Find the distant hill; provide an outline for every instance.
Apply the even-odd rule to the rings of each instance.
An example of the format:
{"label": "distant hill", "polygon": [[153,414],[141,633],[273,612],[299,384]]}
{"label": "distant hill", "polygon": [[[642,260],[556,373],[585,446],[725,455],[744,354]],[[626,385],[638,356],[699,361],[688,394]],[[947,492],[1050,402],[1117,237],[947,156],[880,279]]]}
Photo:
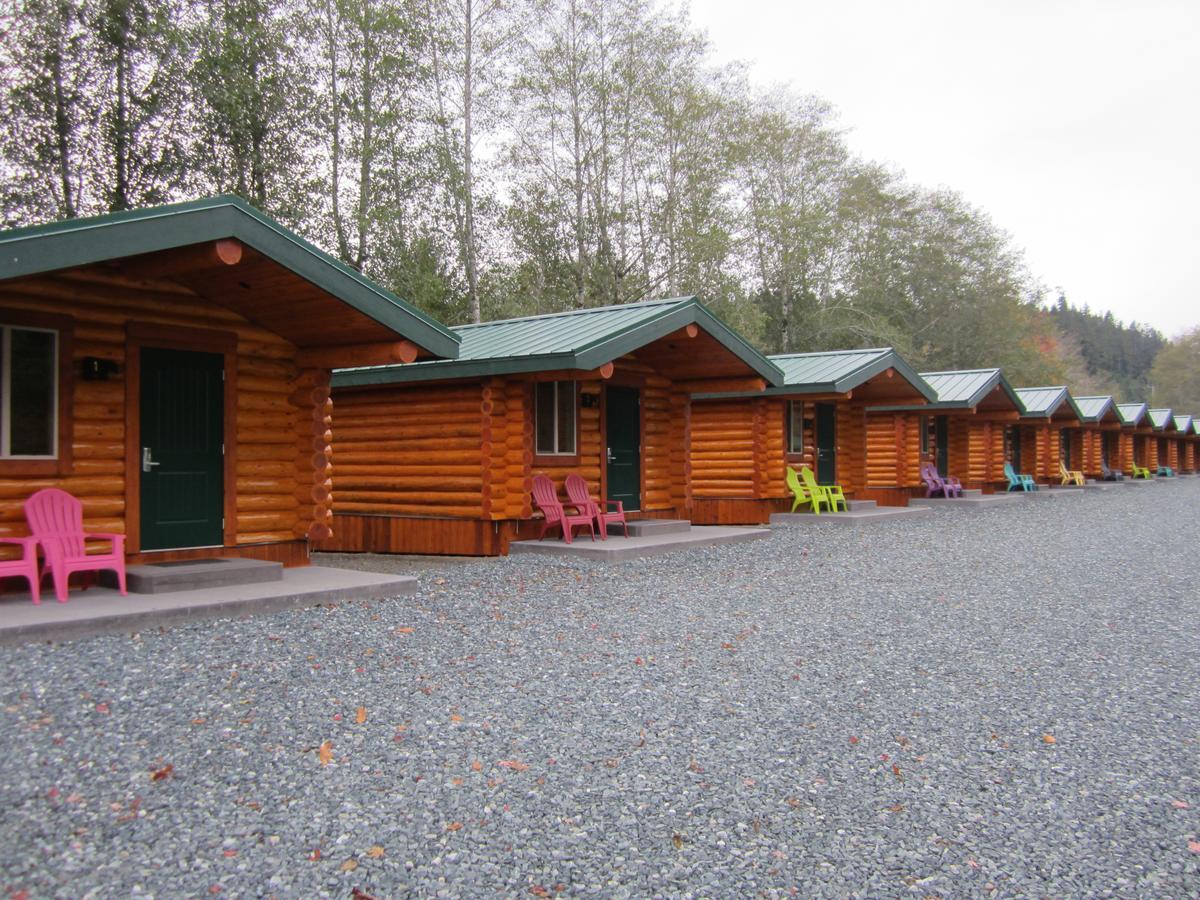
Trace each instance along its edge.
{"label": "distant hill", "polygon": [[1091,381],[1098,385],[1105,385],[1123,401],[1150,400],[1150,371],[1159,352],[1167,343],[1163,335],[1153,328],[1134,322],[1126,324],[1114,318],[1110,311],[1100,315],[1093,313],[1086,305],[1079,309],[1071,305],[1061,295],[1049,312],[1054,323],[1071,343],[1077,345]]}

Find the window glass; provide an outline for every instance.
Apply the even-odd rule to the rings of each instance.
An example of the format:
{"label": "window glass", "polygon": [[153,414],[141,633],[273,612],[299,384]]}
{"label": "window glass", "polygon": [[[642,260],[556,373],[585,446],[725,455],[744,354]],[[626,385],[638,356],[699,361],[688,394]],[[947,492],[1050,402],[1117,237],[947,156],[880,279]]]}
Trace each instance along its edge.
{"label": "window glass", "polygon": [[804,450],[804,440],[803,431],[804,423],[802,402],[788,401],[788,453],[802,454]]}
{"label": "window glass", "polygon": [[574,382],[559,382],[555,385],[557,392],[557,452],[564,454],[575,454],[575,441],[576,437],[575,412],[576,394]]}
{"label": "window glass", "polygon": [[5,456],[55,456],[56,450],[57,334],[51,331],[16,328],[8,328],[4,357],[0,361],[4,371],[4,402],[7,407],[5,445]]}
{"label": "window glass", "polygon": [[555,400],[555,384],[551,382],[541,382],[536,385],[535,392],[535,415],[536,449],[538,453],[551,454],[555,452],[555,439],[556,435],[555,420],[556,405]]}
{"label": "window glass", "polygon": [[925,416],[920,416],[920,422],[919,426],[920,432],[920,454],[925,455],[930,454],[930,434],[931,422],[929,417]]}

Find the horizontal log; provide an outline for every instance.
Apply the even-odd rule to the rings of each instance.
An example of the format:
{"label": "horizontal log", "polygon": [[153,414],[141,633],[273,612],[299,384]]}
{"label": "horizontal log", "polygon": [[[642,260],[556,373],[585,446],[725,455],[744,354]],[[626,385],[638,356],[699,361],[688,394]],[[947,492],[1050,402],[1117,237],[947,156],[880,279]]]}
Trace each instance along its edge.
{"label": "horizontal log", "polygon": [[481,516],[481,505],[447,506],[408,503],[384,504],[355,502],[351,503],[338,502],[334,510],[339,514],[414,515],[425,515],[438,517],[477,518]]}
{"label": "horizontal log", "polygon": [[314,347],[301,350],[297,356],[297,365],[302,368],[321,368],[325,369],[380,365],[405,364],[413,362],[417,357],[419,349],[411,340],[403,340],[394,342],[337,345],[324,347]]}

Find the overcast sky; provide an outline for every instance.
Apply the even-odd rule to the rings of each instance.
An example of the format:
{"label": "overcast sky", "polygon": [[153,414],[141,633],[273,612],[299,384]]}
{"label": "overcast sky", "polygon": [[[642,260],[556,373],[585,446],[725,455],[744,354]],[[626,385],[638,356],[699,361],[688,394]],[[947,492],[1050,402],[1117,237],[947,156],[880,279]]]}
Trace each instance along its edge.
{"label": "overcast sky", "polygon": [[1200,0],[1040,0],[775,0],[692,0],[693,21],[708,32],[720,61],[747,61],[756,83],[785,82],[834,103],[855,153],[896,167],[918,184],[951,187],[988,213],[1024,249],[1030,270],[1050,288],[1062,287],[1071,302],[1150,324],[1171,335],[1200,324],[1200,281],[1198,277],[1200,196]]}

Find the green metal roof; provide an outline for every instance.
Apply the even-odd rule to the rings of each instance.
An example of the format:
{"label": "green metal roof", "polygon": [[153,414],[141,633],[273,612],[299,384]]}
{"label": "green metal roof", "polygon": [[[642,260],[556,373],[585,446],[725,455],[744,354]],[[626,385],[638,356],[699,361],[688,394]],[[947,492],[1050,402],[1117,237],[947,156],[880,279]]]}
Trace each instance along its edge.
{"label": "green metal roof", "polygon": [[1176,429],[1182,434],[1194,433],[1193,431],[1194,421],[1192,416],[1187,415],[1177,414],[1174,418]]}
{"label": "green metal roof", "polygon": [[[936,400],[936,395],[910,365],[892,348],[874,348],[868,349],[773,355],[767,358],[779,367],[785,379],[781,385],[768,388],[765,393],[769,395],[785,395],[831,393],[844,393],[851,390],[890,368],[897,372],[929,401]],[[733,396],[754,396],[746,392],[733,394],[700,393],[693,395],[697,400]]]}
{"label": "green metal roof", "polygon": [[1074,397],[1075,402],[1080,412],[1082,420],[1088,422],[1099,422],[1107,412],[1116,408],[1114,398],[1110,395],[1094,395],[1096,396]]}
{"label": "green metal roof", "polygon": [[927,411],[941,409],[971,409],[977,406],[999,385],[1018,411],[1024,411],[1021,401],[999,368],[921,372],[920,376],[933,390],[937,397],[936,401],[923,406],[906,405],[871,407],[871,412],[915,411]]}
{"label": "green metal roof", "polygon": [[1146,415],[1148,407],[1146,403],[1126,403],[1124,404],[1117,404],[1117,412],[1122,424],[1132,426],[1137,426]]}
{"label": "green metal roof", "polygon": [[1051,418],[1054,414],[1065,402],[1081,421],[1084,417],[1065,386],[1047,386],[1049,387],[1020,388],[1015,391],[1025,410],[1023,418]]}
{"label": "green metal roof", "polygon": [[404,365],[362,367],[334,371],[333,385],[344,386],[404,383],[562,369],[592,370],[693,323],[701,328],[772,385],[783,384],[783,372],[704,307],[696,297],[684,297],[578,310],[454,327],[452,331],[461,339],[457,360],[425,361]]}
{"label": "green metal roof", "polygon": [[235,196],[217,197],[17,229],[0,234],[0,281],[225,238],[236,238],[384,326],[409,339],[436,356],[457,357],[459,338],[438,322],[348,266],[330,256]]}
{"label": "green metal roof", "polygon": [[1174,427],[1173,412],[1170,408],[1154,408],[1148,410],[1148,415],[1155,430],[1166,430]]}

